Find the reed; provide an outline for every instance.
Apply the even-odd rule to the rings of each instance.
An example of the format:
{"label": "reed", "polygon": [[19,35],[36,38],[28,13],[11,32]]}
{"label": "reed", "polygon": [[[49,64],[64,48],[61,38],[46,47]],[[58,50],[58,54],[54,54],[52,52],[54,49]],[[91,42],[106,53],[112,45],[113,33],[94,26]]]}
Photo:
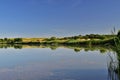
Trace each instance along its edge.
{"label": "reed", "polygon": [[[118,35],[113,38],[114,42],[114,44],[113,48],[115,52],[114,54],[115,56],[116,57],[110,56],[110,61],[108,65],[108,69],[110,80],[120,80],[120,29],[117,34]],[[115,35],[115,28],[114,31],[111,33]]]}

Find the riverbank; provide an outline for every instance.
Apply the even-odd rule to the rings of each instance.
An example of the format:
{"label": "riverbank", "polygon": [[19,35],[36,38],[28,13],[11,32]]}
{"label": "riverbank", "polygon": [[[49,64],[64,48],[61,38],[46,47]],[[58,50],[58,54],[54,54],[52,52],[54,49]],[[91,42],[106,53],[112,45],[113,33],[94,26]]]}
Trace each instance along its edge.
{"label": "riverbank", "polygon": [[67,37],[59,38],[54,37],[48,38],[8,38],[0,39],[0,44],[52,44],[50,45],[58,44],[62,44],[73,45],[77,44],[76,45],[82,44],[83,45],[103,45],[114,44],[114,40],[113,40],[116,35],[103,35],[93,34],[89,34],[91,35],[80,36],[82,35],[76,36]]}

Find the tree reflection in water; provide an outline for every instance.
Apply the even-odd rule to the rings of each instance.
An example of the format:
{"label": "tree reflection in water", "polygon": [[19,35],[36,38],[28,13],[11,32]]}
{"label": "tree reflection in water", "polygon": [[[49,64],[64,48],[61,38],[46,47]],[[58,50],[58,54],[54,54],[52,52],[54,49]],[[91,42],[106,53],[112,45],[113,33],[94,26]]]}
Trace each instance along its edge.
{"label": "tree reflection in water", "polygon": [[[75,52],[80,52],[82,50],[87,51],[85,52],[90,51],[98,51],[103,54],[104,53],[105,53],[109,52],[108,57],[109,55],[109,59],[107,64],[108,66],[107,65],[108,69],[108,80],[120,80],[120,47],[117,46],[117,48],[115,47],[116,48],[112,47],[110,49],[110,47],[103,45],[90,45],[92,46],[84,45],[67,45],[61,44],[63,45],[57,45],[43,44],[40,45],[39,43],[39,45],[35,44],[0,44],[0,48],[13,48],[17,49],[28,48],[51,48],[51,50],[55,50],[60,47],[63,48],[73,49]],[[114,53],[111,53],[112,52]]]}

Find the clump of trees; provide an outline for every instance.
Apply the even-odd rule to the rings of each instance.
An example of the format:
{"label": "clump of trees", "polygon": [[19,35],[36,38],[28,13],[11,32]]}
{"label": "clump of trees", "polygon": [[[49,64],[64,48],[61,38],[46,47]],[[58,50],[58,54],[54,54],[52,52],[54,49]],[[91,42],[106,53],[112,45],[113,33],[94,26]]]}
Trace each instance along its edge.
{"label": "clump of trees", "polygon": [[0,39],[0,43],[4,43],[11,44],[18,43],[22,43],[22,38],[3,38],[5,39]]}
{"label": "clump of trees", "polygon": [[56,37],[52,37],[50,38],[46,38],[45,41],[53,41],[57,39]]}
{"label": "clump of trees", "polygon": [[111,38],[115,36],[113,35],[105,35],[93,34],[91,34],[87,35],[89,34],[83,36],[81,35],[69,37],[65,37],[62,39],[103,39],[101,40]]}
{"label": "clump of trees", "polygon": [[22,38],[15,38],[14,41],[14,43],[21,43],[22,42]]}
{"label": "clump of trees", "polygon": [[[115,37],[117,35],[106,35],[92,34],[87,35],[89,34],[85,35],[82,36],[82,35],[68,37],[58,38],[57,37],[45,38],[41,40],[33,39],[32,38],[29,40],[28,41],[23,38],[24,39],[20,38],[8,38],[0,39],[0,43],[16,44],[22,43],[23,44],[75,44],[73,45],[78,44],[102,44],[107,43],[104,41],[109,40]],[[120,31],[119,31],[117,36],[120,38]]]}

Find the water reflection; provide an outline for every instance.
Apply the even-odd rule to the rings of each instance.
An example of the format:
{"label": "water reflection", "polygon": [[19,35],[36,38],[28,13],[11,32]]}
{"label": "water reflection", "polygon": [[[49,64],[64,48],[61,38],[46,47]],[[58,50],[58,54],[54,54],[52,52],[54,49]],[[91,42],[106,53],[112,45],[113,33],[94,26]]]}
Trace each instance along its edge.
{"label": "water reflection", "polygon": [[109,59],[108,66],[109,80],[120,80],[120,51],[116,50],[117,51],[113,53],[109,53]]}
{"label": "water reflection", "polygon": [[87,51],[85,52],[90,51],[100,51],[100,53],[106,53],[108,51],[112,51],[114,50],[110,48],[110,47],[102,45],[94,45],[90,46],[86,45],[72,45],[58,44],[60,45],[56,44],[54,45],[48,44],[0,44],[0,48],[6,48],[4,49],[11,48],[17,49],[28,48],[50,48],[52,50],[56,50],[58,48],[65,48],[72,49],[76,52],[80,52],[82,50]]}
{"label": "water reflection", "polygon": [[[1,51],[1,53],[6,53],[4,54],[0,54],[0,76],[0,80],[120,80],[120,70],[119,68],[120,64],[119,62],[120,60],[118,52],[113,48],[107,47],[109,46],[95,45],[91,46],[83,45],[41,45],[34,44],[36,45],[30,44],[32,45],[28,45],[22,44],[24,45],[17,44],[13,45],[9,44],[2,44],[0,45]],[[112,52],[111,54],[99,54],[102,53],[109,53]],[[109,56],[109,60],[106,60],[106,56]],[[15,48],[16,49],[11,49],[11,48]],[[11,54],[11,53],[15,53],[16,54]],[[17,53],[21,53],[22,54],[17,54]],[[75,53],[79,53],[77,54],[73,54]],[[48,49],[50,48],[51,50]],[[50,51],[53,50],[55,51]],[[93,53],[95,54],[90,54]]]}

